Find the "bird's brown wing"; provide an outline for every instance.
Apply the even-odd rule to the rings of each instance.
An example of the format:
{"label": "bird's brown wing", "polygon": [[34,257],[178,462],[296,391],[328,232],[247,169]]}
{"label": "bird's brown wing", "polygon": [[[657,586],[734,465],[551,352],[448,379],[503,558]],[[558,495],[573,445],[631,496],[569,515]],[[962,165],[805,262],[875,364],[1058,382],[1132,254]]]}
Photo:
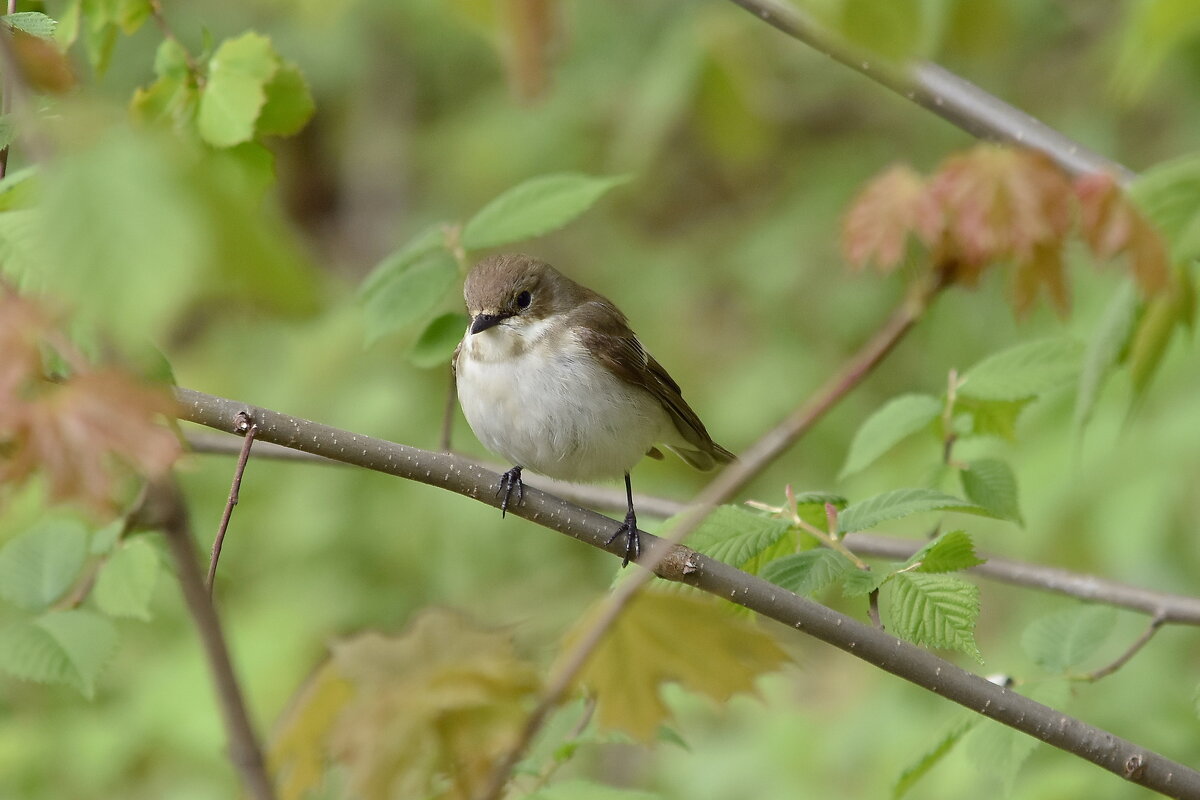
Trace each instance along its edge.
{"label": "bird's brown wing", "polygon": [[593,300],[578,307],[573,327],[579,340],[595,358],[623,380],[647,390],[658,399],[671,418],[683,439],[694,446],[694,450],[675,447],[670,448],[695,468],[704,470],[711,469],[715,463],[726,463],[735,459],[732,453],[714,442],[700,419],[683,398],[680,388],[667,372],[643,347],[618,310],[605,300]]}

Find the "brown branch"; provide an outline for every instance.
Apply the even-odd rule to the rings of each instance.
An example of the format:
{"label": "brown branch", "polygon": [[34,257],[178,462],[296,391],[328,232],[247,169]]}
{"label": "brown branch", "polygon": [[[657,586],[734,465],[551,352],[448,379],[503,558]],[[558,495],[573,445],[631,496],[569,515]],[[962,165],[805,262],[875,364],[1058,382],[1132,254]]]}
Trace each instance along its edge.
{"label": "brown branch", "polygon": [[236,417],[234,431],[244,434],[228,497],[210,553],[210,559],[205,584],[211,598],[221,551],[233,510],[239,501],[241,483],[257,430],[256,426],[247,414],[243,413]]}
{"label": "brown branch", "polygon": [[217,615],[203,581],[196,557],[194,540],[181,492],[174,480],[170,478],[146,487],[138,508],[130,515],[139,526],[163,531],[176,566],[177,575],[187,608],[197,629],[214,683],[229,744],[229,758],[239,772],[249,794],[256,800],[274,800],[275,793],[267,772],[261,750],[247,711],[242,693],[233,669],[227,644]]}
{"label": "brown branch", "polygon": [[1127,168],[1093,151],[1028,114],[1008,104],[966,80],[931,62],[889,63],[876,54],[854,46],[835,34],[822,28],[796,8],[780,0],[731,0],[736,4],[777,29],[875,81],[978,138],[1031,148],[1043,152],[1069,173],[1110,173],[1127,184],[1135,175]]}
{"label": "brown branch", "polygon": [[1167,620],[1161,616],[1155,616],[1146,629],[1124,652],[1108,665],[1080,676],[1076,676],[1076,680],[1095,682],[1115,672],[1125,665],[1131,658],[1145,646]]}
{"label": "brown branch", "polygon": [[[987,562],[970,570],[972,574],[991,580],[1111,605],[1151,615],[1162,615],[1168,624],[1200,625],[1200,598],[1146,589],[1093,575],[1010,559],[988,553],[979,553]],[[573,484],[526,473],[522,478],[526,484],[583,507],[622,513],[627,509],[624,491],[600,486]],[[852,533],[840,540],[858,556],[906,560],[928,542],[867,533]],[[240,453],[241,443],[224,434],[190,432],[187,441],[192,452],[231,455]],[[344,462],[258,440],[255,449],[256,457],[338,465]],[[652,495],[634,494],[634,504],[640,514],[666,519],[682,512],[687,507],[683,502]],[[487,462],[475,462],[482,469],[503,473],[505,467]]]}
{"label": "brown branch", "polygon": [[[668,550],[657,571],[658,577],[690,585],[786,624],[951,701],[1075,755],[1137,784],[1171,796],[1200,797],[1200,772],[1025,697],[887,633],[684,547],[668,545],[652,534],[642,533],[645,554]],[[420,450],[183,388],[176,388],[181,418],[226,431],[237,413],[247,409],[259,425],[259,439],[327,455],[341,461],[453,491],[498,509],[500,501],[493,490],[500,476],[454,455]],[[529,486],[523,502],[509,512],[622,558],[625,543],[608,540],[617,523],[612,520]]]}

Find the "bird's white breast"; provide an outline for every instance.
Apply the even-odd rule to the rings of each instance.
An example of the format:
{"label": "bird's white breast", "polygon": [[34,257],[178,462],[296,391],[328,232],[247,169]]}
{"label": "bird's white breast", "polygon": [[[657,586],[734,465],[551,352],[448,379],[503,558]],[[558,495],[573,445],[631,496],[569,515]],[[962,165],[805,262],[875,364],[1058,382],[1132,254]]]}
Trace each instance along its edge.
{"label": "bird's white breast", "polygon": [[656,442],[671,441],[678,436],[667,413],[650,393],[619,379],[595,360],[569,329],[556,325],[552,319],[526,323],[519,331],[504,323],[465,337],[456,364],[457,387],[462,410],[473,431],[485,446],[514,464],[551,477],[579,482],[617,477],[628,471]]}

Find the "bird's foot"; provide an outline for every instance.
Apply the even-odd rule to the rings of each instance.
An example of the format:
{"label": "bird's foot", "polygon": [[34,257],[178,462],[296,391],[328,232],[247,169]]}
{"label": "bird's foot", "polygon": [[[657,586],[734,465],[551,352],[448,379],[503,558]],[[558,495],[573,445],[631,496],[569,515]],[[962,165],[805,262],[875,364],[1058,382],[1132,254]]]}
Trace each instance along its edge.
{"label": "bird's foot", "polygon": [[501,503],[502,519],[505,515],[514,491],[516,495],[516,506],[524,502],[524,489],[521,475],[523,467],[515,466],[502,475],[497,487],[496,496],[502,498]]}
{"label": "bird's foot", "polygon": [[626,567],[631,560],[636,561],[640,556],[640,538],[638,530],[636,516],[631,508],[627,513],[625,520],[611,536],[606,540],[605,545],[609,545],[624,534],[626,543],[622,567]]}

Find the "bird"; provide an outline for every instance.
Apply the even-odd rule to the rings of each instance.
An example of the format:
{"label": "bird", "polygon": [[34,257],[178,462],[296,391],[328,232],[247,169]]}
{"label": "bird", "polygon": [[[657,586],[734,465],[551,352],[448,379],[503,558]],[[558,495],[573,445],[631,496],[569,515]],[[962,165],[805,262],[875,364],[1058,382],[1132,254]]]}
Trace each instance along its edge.
{"label": "bird", "polygon": [[484,446],[514,465],[502,475],[497,488],[503,517],[512,502],[524,502],[523,469],[565,481],[590,482],[624,477],[627,501],[626,518],[605,544],[625,536],[623,567],[642,553],[629,473],[644,454],[662,460],[661,444],[696,469],[707,470],[734,460],[734,453],[715,443],[671,376],[645,349],[614,302],[567,277],[545,262],[525,254],[498,254],[483,259],[466,275],[464,297],[470,321],[451,363],[459,402],[469,426]]}

